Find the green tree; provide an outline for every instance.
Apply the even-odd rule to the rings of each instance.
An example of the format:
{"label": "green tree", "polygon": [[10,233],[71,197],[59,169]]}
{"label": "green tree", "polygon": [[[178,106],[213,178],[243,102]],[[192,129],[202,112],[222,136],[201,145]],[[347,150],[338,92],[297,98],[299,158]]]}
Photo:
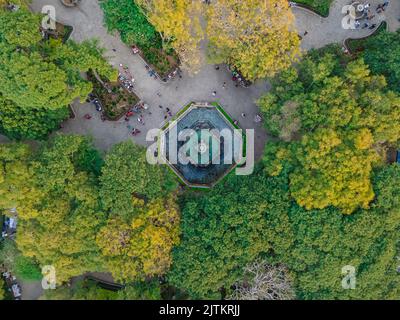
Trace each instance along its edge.
{"label": "green tree", "polygon": [[159,34],[156,30],[153,25],[148,22],[147,18],[140,7],[133,0],[107,0],[100,2],[105,14],[105,22],[110,32],[116,30],[120,32],[122,40],[131,45],[135,44],[141,48],[145,48],[154,47],[160,49],[162,48],[162,40]]}
{"label": "green tree", "polygon": [[[379,170],[374,176],[374,187],[377,197],[369,210],[358,209],[352,216],[343,216],[339,210],[332,207],[326,209],[307,211],[295,204],[291,205],[290,210],[282,211],[280,215],[266,215],[267,225],[279,226],[276,232],[272,227],[268,240],[273,248],[272,260],[286,265],[295,275],[295,285],[297,289],[297,296],[302,299],[398,299],[400,293],[399,288],[400,279],[397,273],[398,239],[400,211],[398,209],[398,198],[392,198],[387,196],[399,194],[400,165],[393,165]],[[342,282],[344,275],[341,269],[346,266],[353,266],[356,271],[356,289],[352,290],[343,289]],[[280,189],[277,193],[282,197],[286,190]]]}
{"label": "green tree", "polygon": [[101,198],[105,208],[111,211],[112,214],[123,216],[129,216],[131,211],[135,211],[132,205],[132,194],[149,199],[153,199],[165,196],[172,191],[176,189],[177,185],[174,175],[170,173],[165,166],[157,166],[148,164],[146,158],[146,151],[143,147],[133,144],[131,140],[114,146],[112,150],[107,154],[100,179],[101,185]]}
{"label": "green tree", "polygon": [[42,279],[42,274],[40,269],[37,263],[34,259],[23,256],[17,247],[15,242],[12,240],[4,240],[0,248],[0,260],[7,270],[14,274],[19,279],[28,281],[33,280],[38,280]]}
{"label": "green tree", "polygon": [[41,15],[34,14],[23,7],[16,11],[0,10],[0,129],[11,138],[42,138],[57,127],[68,115],[67,105],[79,98],[83,101],[92,90],[92,84],[82,77],[82,73],[92,70],[109,79],[115,80],[117,76],[117,71],[112,69],[102,56],[102,51],[98,49],[96,42],[86,42],[79,44],[71,42],[65,44],[57,40],[42,41],[40,30]]}
{"label": "green tree", "polygon": [[34,216],[38,213],[35,208],[38,199],[42,198],[42,193],[31,183],[34,179],[34,173],[29,163],[32,151],[27,144],[10,143],[8,144],[0,144],[0,160],[1,164],[0,169],[0,209],[9,210],[14,208],[18,208],[19,214],[27,217]]}
{"label": "green tree", "polygon": [[[16,208],[19,218],[18,232],[16,240],[18,247],[24,256],[34,258],[42,265],[53,265],[57,273],[57,282],[62,283],[71,277],[79,275],[87,271],[103,270],[103,263],[95,240],[97,232],[105,219],[100,207],[97,185],[96,169],[97,157],[93,157],[93,148],[88,140],[79,136],[57,136],[54,140],[42,148],[30,163],[28,171],[33,170],[33,175],[24,183],[29,186],[33,185],[37,193],[36,199],[30,203],[28,208],[20,207],[17,202]],[[26,187],[21,183],[20,189]]]}
{"label": "green tree", "polygon": [[400,138],[400,112],[396,107],[400,102],[400,98],[396,93],[387,90],[385,78],[381,76],[372,76],[369,69],[361,59],[350,63],[338,73],[338,61],[332,54],[326,54],[320,57],[310,56],[301,63],[298,70],[294,69],[285,72],[275,81],[273,91],[261,98],[258,103],[265,116],[267,129],[286,142],[271,143],[267,146],[264,160],[268,174],[277,175],[286,166],[291,168],[290,183],[291,194],[299,204],[307,209],[322,209],[332,205],[339,208],[345,213],[350,213],[359,207],[366,208],[374,198],[371,182],[372,169],[384,162],[387,145],[395,145]]}
{"label": "green tree", "polygon": [[400,31],[394,32],[394,33],[385,31],[377,34],[376,36],[370,37],[365,41],[365,49],[362,55],[365,61],[370,67],[371,71],[376,74],[381,74],[385,76],[389,84],[390,88],[399,92],[400,92]]}
{"label": "green tree", "polygon": [[161,291],[160,286],[157,279],[153,280],[140,282],[137,282],[126,285],[123,289],[118,292],[118,300],[161,300]]}
{"label": "green tree", "polygon": [[43,300],[102,300],[117,300],[119,293],[116,291],[102,288],[100,284],[93,280],[87,279],[82,279],[75,282],[73,286],[68,287],[64,286],[59,287],[54,290],[48,290],[38,299]]}
{"label": "green tree", "polygon": [[185,198],[182,205],[181,244],[173,250],[173,264],[168,276],[169,282],[176,287],[184,289],[194,298],[221,298],[223,288],[227,290],[243,276],[243,269],[261,253],[269,251],[268,238],[268,233],[275,226],[266,224],[265,214],[274,214],[275,208],[283,203],[274,202],[276,196],[272,191],[285,181],[280,178],[268,178],[258,172],[256,176],[244,177],[230,176],[208,193],[201,196],[196,196]]}
{"label": "green tree", "polygon": [[0,278],[0,300],[3,300],[5,297],[4,282],[3,278]]}
{"label": "green tree", "polygon": [[[3,49],[9,49],[6,51],[11,51],[18,47],[27,48],[35,45],[42,39],[38,29],[39,24],[41,20],[39,15],[35,15],[31,13],[26,9],[21,9],[16,11],[2,10],[0,8],[0,42]],[[3,47],[6,43],[8,47]]]}
{"label": "green tree", "polygon": [[209,42],[209,57],[212,62],[217,63],[225,62],[240,70],[244,77],[252,81],[260,78],[271,77],[278,72],[287,68],[298,59],[300,52],[299,48],[300,40],[294,26],[294,18],[287,1],[277,0],[215,0],[208,6],[207,17],[207,34]]}
{"label": "green tree", "polygon": [[53,110],[49,110],[46,108],[28,109],[22,108],[13,103],[12,101],[3,99],[0,94],[0,131],[10,138],[18,140],[25,139],[40,139],[46,137],[51,132],[59,128],[61,122],[68,118],[69,114],[68,108],[64,107]]}

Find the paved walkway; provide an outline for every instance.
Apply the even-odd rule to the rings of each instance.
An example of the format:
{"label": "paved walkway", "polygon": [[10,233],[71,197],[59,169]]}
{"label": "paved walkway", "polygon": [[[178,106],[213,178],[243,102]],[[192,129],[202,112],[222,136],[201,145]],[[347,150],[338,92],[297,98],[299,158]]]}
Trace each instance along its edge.
{"label": "paved walkway", "polygon": [[[236,88],[231,80],[231,76],[223,65],[218,72],[214,66],[207,65],[194,77],[190,77],[184,74],[182,79],[176,79],[166,85],[148,76],[142,60],[138,57],[133,55],[128,47],[121,42],[118,34],[110,35],[103,24],[103,13],[96,0],[90,0],[82,1],[79,7],[73,9],[62,6],[58,0],[32,0],[32,10],[39,12],[44,5],[50,4],[56,7],[57,21],[74,26],[74,31],[71,38],[78,42],[88,39],[96,38],[100,40],[100,45],[106,49],[106,55],[114,66],[121,64],[128,66],[136,80],[136,92],[140,98],[149,104],[151,114],[145,115],[145,126],[140,125],[135,118],[130,121],[130,125],[141,130],[142,134],[133,138],[124,120],[117,122],[102,122],[99,115],[91,105],[75,103],[74,108],[77,115],[76,119],[67,121],[61,131],[92,135],[96,146],[103,150],[107,150],[114,144],[127,139],[134,139],[138,144],[146,145],[145,134],[150,128],[158,128],[164,121],[164,111],[157,106],[169,107],[174,114],[190,101],[207,101],[218,100],[233,119],[239,120],[242,128],[247,129],[256,128],[256,158],[261,157],[267,136],[261,124],[256,125],[253,121],[254,117],[258,112],[255,102],[270,86],[266,81],[259,81],[249,88]],[[341,42],[348,37],[365,37],[370,31],[363,30],[344,30],[341,26],[342,15],[341,8],[350,1],[338,0],[333,3],[329,18],[323,18],[309,11],[299,8],[293,8],[296,19],[296,25],[301,35],[308,31],[301,44],[303,49],[318,48],[330,43]],[[389,16],[391,30],[395,30],[399,27],[397,17]],[[400,14],[400,0],[395,0],[391,5],[390,12],[396,11]],[[93,118],[89,121],[82,118],[85,113],[91,114]],[[213,90],[217,90],[217,98],[212,97]],[[225,81],[228,85],[226,89],[222,88]],[[246,113],[246,118],[241,117],[242,112]],[[371,4],[380,3],[374,0]],[[386,18],[382,15],[379,19]]]}
{"label": "paved walkway", "polygon": [[36,300],[40,298],[44,293],[42,286],[41,281],[18,281],[21,287],[22,295],[22,297],[21,295],[22,300]]}
{"label": "paved walkway", "polygon": [[[319,48],[332,43],[340,43],[349,38],[362,38],[371,35],[376,30],[363,29],[351,30],[342,28],[342,20],[345,16],[342,12],[342,8],[346,5],[353,3],[351,0],[336,0],[331,5],[329,17],[324,18],[312,12],[301,7],[293,7],[293,11],[296,18],[296,27],[300,35],[303,36],[302,47],[305,51],[314,48]],[[372,11],[376,17],[370,22],[378,25],[383,21],[387,22],[390,31],[396,31],[400,26],[399,17],[400,19],[400,0],[392,0],[389,7],[385,12],[378,14],[375,11],[378,5],[383,3],[383,0],[370,0],[364,2],[371,4]],[[307,30],[308,34],[304,35]]]}
{"label": "paved walkway", "polygon": [[[126,45],[121,42],[119,35],[110,35],[103,25],[103,13],[96,0],[82,1],[79,7],[72,9],[63,7],[58,1],[42,0],[33,0],[32,7],[34,11],[40,12],[43,6],[50,3],[56,7],[57,18],[60,22],[74,26],[74,31],[71,38],[78,42],[88,39],[96,38],[100,40],[100,45],[106,49],[106,55],[114,66],[121,64],[128,66],[136,81],[135,90],[139,97],[150,105],[151,115],[145,114],[145,127],[138,123],[136,119],[130,120],[130,125],[139,129],[143,133],[133,138],[124,120],[117,122],[101,122],[99,115],[92,106],[75,103],[76,119],[70,120],[64,125],[63,132],[71,132],[92,135],[97,147],[106,150],[117,142],[124,141],[129,138],[140,144],[146,145],[145,134],[150,128],[159,128],[164,121],[164,112],[158,106],[169,107],[174,114],[190,101],[209,101],[218,100],[228,113],[235,119],[239,120],[243,128],[254,128],[253,120],[258,111],[254,101],[267,89],[265,82],[261,81],[249,88],[235,88],[230,76],[223,65],[218,72],[214,66],[206,66],[194,77],[190,77],[184,74],[182,79],[178,78],[166,84],[149,77],[142,61],[138,56],[134,56]],[[260,123],[256,128],[256,150],[260,150],[257,156],[261,155],[266,138],[266,134]],[[90,120],[82,119],[85,113],[89,113],[94,117]],[[212,97],[213,90],[217,91],[217,98]],[[246,113],[246,119],[241,118],[242,111]],[[222,88],[224,82],[228,83],[226,89]],[[160,98],[157,93],[161,94]]]}

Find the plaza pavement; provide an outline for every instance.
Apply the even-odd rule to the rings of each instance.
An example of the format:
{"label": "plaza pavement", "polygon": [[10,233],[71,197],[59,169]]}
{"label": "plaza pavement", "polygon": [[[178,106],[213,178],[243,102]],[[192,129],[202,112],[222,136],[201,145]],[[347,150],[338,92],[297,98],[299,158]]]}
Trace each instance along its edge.
{"label": "plaza pavement", "polygon": [[[74,107],[77,117],[65,123],[62,132],[91,135],[96,146],[103,150],[107,150],[113,145],[121,141],[132,139],[137,143],[144,145],[148,144],[145,140],[146,131],[153,128],[159,128],[164,121],[165,108],[169,107],[174,115],[186,104],[191,101],[210,101],[217,100],[233,118],[239,120],[242,129],[255,129],[255,150],[257,159],[262,155],[264,145],[268,137],[261,124],[255,124],[253,120],[258,111],[255,101],[268,90],[269,86],[268,82],[263,80],[258,81],[249,88],[236,88],[226,67],[221,65],[220,70],[216,70],[214,66],[207,65],[193,78],[184,73],[182,79],[178,78],[166,84],[152,78],[147,73],[144,62],[137,56],[133,55],[130,50],[120,39],[119,34],[109,34],[103,22],[103,13],[97,0],[83,0],[77,8],[67,8],[62,5],[59,0],[33,0],[31,6],[34,11],[40,12],[44,5],[53,5],[56,9],[56,20],[74,27],[71,38],[78,42],[94,38],[99,40],[101,46],[106,49],[106,56],[113,66],[118,67],[120,63],[128,67],[136,80],[135,90],[138,96],[150,106],[149,110],[144,118],[145,125],[140,124],[135,117],[131,119],[129,125],[139,129],[142,133],[136,137],[132,137],[124,119],[116,122],[102,122],[99,115],[92,105],[75,102]],[[347,38],[363,37],[369,34],[371,30],[344,30],[341,26],[342,17],[341,8],[350,1],[336,0],[333,4],[328,18],[323,18],[305,9],[294,7],[293,11],[296,18],[296,26],[302,36],[306,30],[308,35],[303,37],[302,47],[305,51],[314,48],[318,48],[330,43],[341,42]],[[389,13],[396,12],[400,13],[400,0],[393,1]],[[396,30],[399,26],[396,16],[390,15],[390,24],[391,30]],[[91,114],[93,119],[87,120],[82,117],[87,113]],[[372,0],[371,4],[377,4],[382,1]],[[216,99],[212,95],[212,91],[217,91]],[[228,83],[226,89],[222,88],[224,82]],[[241,117],[242,112],[246,114],[245,118]],[[164,109],[160,109],[158,105],[162,105]]]}
{"label": "plaza pavement", "polygon": [[[302,49],[307,50],[314,48],[320,48],[332,43],[340,43],[349,38],[362,38],[371,35],[376,30],[363,29],[351,30],[342,28],[342,20],[345,15],[341,12],[343,7],[354,2],[350,0],[337,0],[332,3],[328,17],[324,18],[310,11],[300,7],[292,7],[296,20],[295,24],[299,34],[304,38],[301,45]],[[371,22],[379,25],[382,21],[386,21],[390,31],[396,31],[400,26],[399,17],[400,19],[400,0],[392,0],[388,9],[384,12],[380,14],[375,13],[375,9],[378,5],[383,3],[383,0],[363,0],[362,3],[370,3],[372,11],[375,17]],[[307,31],[307,35],[303,34]]]}
{"label": "plaza pavement", "polygon": [[[117,122],[107,121],[103,123],[92,105],[75,103],[74,108],[77,115],[75,119],[67,121],[64,125],[62,132],[86,134],[93,136],[95,145],[101,149],[106,150],[116,143],[129,139],[146,146],[145,134],[149,129],[158,128],[164,121],[164,111],[167,106],[174,115],[190,101],[212,101],[217,100],[232,117],[239,120],[243,128],[256,128],[256,150],[262,150],[266,139],[266,134],[261,124],[255,126],[253,120],[258,111],[254,102],[267,88],[266,82],[260,81],[249,88],[236,88],[231,80],[231,76],[223,65],[218,72],[212,65],[205,66],[194,78],[184,74],[182,79],[178,78],[166,84],[152,78],[148,74],[144,63],[139,57],[132,54],[130,49],[120,39],[118,34],[109,34],[103,24],[103,13],[97,1],[93,0],[82,1],[78,8],[73,9],[62,6],[58,0],[34,0],[31,8],[39,13],[44,5],[50,4],[56,7],[57,20],[74,27],[74,31],[71,38],[78,42],[88,39],[99,38],[100,45],[106,49],[106,55],[112,65],[118,67],[120,63],[128,67],[136,80],[135,91],[140,98],[150,106],[149,111],[144,114],[145,125],[140,125],[135,117],[130,120],[130,125],[141,130],[141,134],[133,138],[124,119]],[[93,118],[89,120],[82,118],[85,113],[91,114]],[[216,99],[212,95],[212,91],[217,91]],[[241,118],[242,112],[246,113],[246,119]],[[228,83],[226,89],[222,88],[224,82]],[[158,105],[162,105],[164,109],[160,109]],[[161,93],[161,98],[156,94]]]}

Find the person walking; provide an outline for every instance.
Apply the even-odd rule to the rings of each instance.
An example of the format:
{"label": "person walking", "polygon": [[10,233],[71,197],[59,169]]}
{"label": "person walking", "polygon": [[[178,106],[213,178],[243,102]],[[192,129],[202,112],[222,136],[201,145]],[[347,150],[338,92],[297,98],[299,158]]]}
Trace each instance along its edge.
{"label": "person walking", "polygon": [[258,114],[257,114],[254,119],[255,124],[256,123],[260,123],[262,121],[262,117]]}
{"label": "person walking", "polygon": [[390,1],[389,3],[389,0],[385,0],[382,6],[383,9],[386,9],[389,5]]}
{"label": "person walking", "polygon": [[362,28],[363,29],[369,28],[370,26],[371,25],[367,22],[365,23],[364,24]]}

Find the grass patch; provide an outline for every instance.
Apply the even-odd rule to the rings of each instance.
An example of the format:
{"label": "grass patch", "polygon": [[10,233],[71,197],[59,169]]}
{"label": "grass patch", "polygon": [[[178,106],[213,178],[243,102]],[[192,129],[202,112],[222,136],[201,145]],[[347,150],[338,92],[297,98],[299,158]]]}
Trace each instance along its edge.
{"label": "grass patch", "polygon": [[382,22],[380,26],[377,28],[373,34],[367,37],[360,39],[350,39],[346,40],[346,45],[350,52],[354,54],[364,51],[366,48],[366,44],[369,38],[377,35],[387,30],[387,24],[386,22]]}
{"label": "grass patch", "polygon": [[295,2],[301,5],[314,11],[322,16],[326,17],[329,15],[329,11],[333,0],[297,0]]}

